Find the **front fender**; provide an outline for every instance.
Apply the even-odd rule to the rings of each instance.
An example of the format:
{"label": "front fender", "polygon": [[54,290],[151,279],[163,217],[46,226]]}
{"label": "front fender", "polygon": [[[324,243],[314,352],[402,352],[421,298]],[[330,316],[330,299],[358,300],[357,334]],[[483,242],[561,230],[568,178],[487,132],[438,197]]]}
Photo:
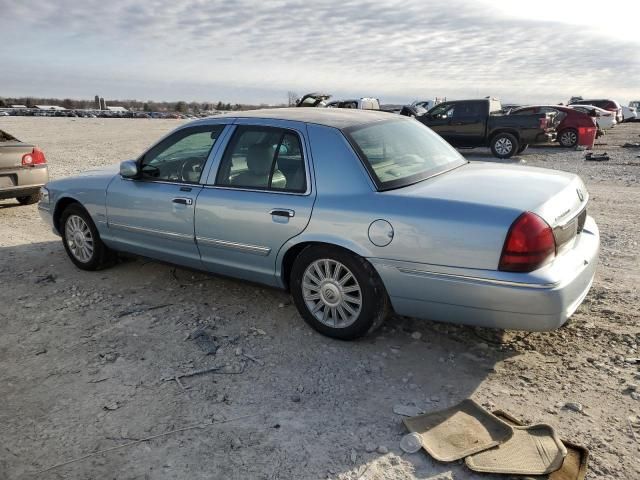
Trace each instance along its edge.
{"label": "front fender", "polygon": [[54,229],[59,232],[59,223],[60,217],[64,208],[71,203],[76,202],[82,205],[87,211],[94,222],[99,233],[101,233],[106,226],[107,219],[106,210],[106,194],[108,186],[115,176],[109,178],[105,178],[86,176],[88,177],[81,177],[64,179],[50,183],[47,187],[50,193],[52,209],[52,217]]}

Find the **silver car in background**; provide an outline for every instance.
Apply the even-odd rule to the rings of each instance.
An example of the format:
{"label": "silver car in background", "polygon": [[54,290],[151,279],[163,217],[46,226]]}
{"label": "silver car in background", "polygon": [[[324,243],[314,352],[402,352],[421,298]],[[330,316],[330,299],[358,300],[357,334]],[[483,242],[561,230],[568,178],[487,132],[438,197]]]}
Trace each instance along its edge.
{"label": "silver car in background", "polygon": [[359,337],[384,320],[389,312],[441,321],[508,329],[545,330],[561,326],[585,298],[595,274],[599,245],[598,227],[587,213],[588,193],[577,175],[544,169],[469,162],[431,130],[413,119],[378,112],[335,109],[295,108],[236,113],[192,122],[170,133],[137,158],[119,165],[48,183],[38,209],[59,235],[71,260],[81,269],[93,270],[114,264],[114,252],[127,252],[290,290],[301,316],[315,329],[334,338],[349,339]]}
{"label": "silver car in background", "polygon": [[22,206],[38,203],[40,189],[48,180],[48,169],[45,155],[37,146],[20,141],[8,133],[0,130],[0,200],[15,198]]}

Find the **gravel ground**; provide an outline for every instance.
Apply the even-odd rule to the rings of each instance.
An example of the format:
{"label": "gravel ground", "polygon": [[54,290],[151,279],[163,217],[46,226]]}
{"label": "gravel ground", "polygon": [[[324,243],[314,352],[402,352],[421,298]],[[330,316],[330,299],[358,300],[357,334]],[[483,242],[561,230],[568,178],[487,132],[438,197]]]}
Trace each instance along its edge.
{"label": "gravel ground", "polygon": [[[0,472],[0,478],[236,479],[474,479],[499,477],[472,474],[460,463],[440,464],[424,453],[402,454],[398,444],[405,430],[392,408],[400,403],[429,411],[449,406],[469,397],[490,408],[500,408],[527,422],[549,422],[566,439],[591,449],[589,479],[640,479],[640,393],[632,392],[640,382],[640,358],[638,229],[640,150],[620,148],[625,142],[639,142],[640,123],[618,125],[595,149],[610,153],[610,162],[584,162],[584,153],[555,147],[531,148],[514,162],[578,172],[586,182],[591,195],[590,210],[602,233],[601,263],[591,293],[566,326],[554,332],[529,334],[483,330],[394,317],[377,333],[356,343],[333,341],[310,330],[299,317],[287,293],[138,258],[97,273],[78,271],[66,257],[61,243],[40,220],[35,206],[22,207],[11,201],[0,201]],[[180,123],[172,120],[61,119],[8,117],[0,120],[0,128],[40,145],[48,156],[52,179],[135,156],[153,141]],[[220,345],[215,355],[205,355],[191,333],[202,328]],[[177,374],[217,366],[222,369],[177,381],[162,381]],[[464,151],[471,160],[493,160],[486,151]]]}

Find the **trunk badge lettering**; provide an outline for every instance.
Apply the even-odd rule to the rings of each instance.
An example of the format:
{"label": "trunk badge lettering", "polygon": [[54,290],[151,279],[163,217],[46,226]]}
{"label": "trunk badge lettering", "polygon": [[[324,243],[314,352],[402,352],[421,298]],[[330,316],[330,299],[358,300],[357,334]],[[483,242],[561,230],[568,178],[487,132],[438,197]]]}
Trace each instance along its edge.
{"label": "trunk badge lettering", "polygon": [[571,212],[571,209],[568,209],[556,217],[555,218],[555,222],[556,222],[567,215]]}

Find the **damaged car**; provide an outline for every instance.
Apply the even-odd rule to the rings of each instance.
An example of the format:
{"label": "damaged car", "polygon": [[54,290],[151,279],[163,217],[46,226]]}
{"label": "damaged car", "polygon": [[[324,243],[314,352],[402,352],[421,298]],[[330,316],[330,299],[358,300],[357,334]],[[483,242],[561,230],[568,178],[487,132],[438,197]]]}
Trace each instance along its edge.
{"label": "damaged car", "polygon": [[570,107],[554,105],[530,105],[510,110],[509,115],[526,115],[539,113],[554,112],[557,116],[556,120],[557,140],[561,146],[569,148],[580,146],[589,149],[593,149],[597,131],[597,125],[593,116]]}
{"label": "damaged car", "polygon": [[554,329],[565,323],[587,295],[595,274],[599,248],[599,230],[587,211],[589,196],[582,180],[575,174],[537,168],[489,163],[470,163],[438,135],[414,119],[382,112],[335,109],[286,108],[227,114],[188,123],[171,132],[133,160],[47,183],[39,207],[42,217],[60,237],[70,260],[81,270],[96,270],[113,265],[119,251],[289,290],[302,319],[324,335],[347,340],[358,338],[379,325],[392,311],[400,315],[487,327],[535,331]]}

